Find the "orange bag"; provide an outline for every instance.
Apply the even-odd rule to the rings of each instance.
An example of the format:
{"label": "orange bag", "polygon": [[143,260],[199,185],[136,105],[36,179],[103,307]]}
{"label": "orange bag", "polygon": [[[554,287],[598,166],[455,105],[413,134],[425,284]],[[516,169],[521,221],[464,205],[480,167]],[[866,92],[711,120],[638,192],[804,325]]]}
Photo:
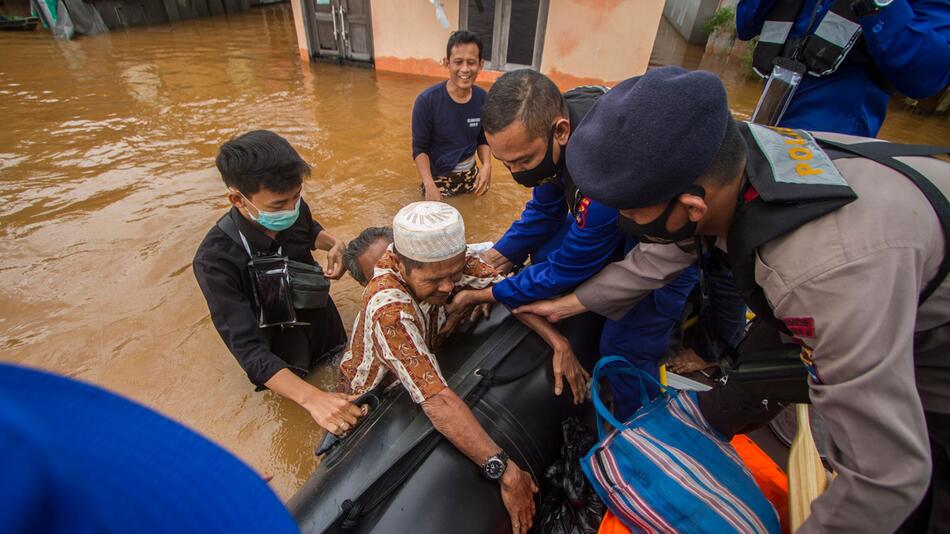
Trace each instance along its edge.
{"label": "orange bag", "polygon": [[790,531],[788,503],[788,478],[786,473],[760,448],[746,435],[737,435],[730,442],[752,474],[756,482],[766,497],[773,505],[778,513],[783,534]]}
{"label": "orange bag", "polygon": [[[757,484],[778,513],[783,533],[789,533],[788,496],[788,481],[786,473],[763,451],[749,438],[744,435],[738,435],[730,442],[752,474]],[[608,510],[600,526],[598,534],[630,534],[630,530],[615,516]]]}
{"label": "orange bag", "polygon": [[598,531],[598,534],[630,534],[630,530],[615,516],[608,509],[603,519]]}

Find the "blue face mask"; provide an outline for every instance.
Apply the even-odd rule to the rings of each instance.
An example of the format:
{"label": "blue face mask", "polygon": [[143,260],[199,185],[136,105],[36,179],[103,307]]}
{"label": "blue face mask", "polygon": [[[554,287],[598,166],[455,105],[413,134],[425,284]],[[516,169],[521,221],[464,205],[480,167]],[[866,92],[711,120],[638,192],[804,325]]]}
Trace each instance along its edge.
{"label": "blue face mask", "polygon": [[259,209],[242,194],[241,196],[259,213],[256,218],[252,213],[250,218],[267,229],[275,232],[279,232],[289,228],[294,224],[299,216],[300,202],[301,199],[298,199],[293,210],[267,212]]}

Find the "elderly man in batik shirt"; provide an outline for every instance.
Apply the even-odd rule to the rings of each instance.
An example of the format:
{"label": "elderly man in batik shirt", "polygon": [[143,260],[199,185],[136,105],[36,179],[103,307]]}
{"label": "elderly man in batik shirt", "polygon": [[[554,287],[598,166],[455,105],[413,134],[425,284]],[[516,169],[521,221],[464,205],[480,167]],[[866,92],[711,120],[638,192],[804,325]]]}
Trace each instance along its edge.
{"label": "elderly man in batik shirt", "polygon": [[[514,533],[526,532],[531,525],[534,508],[533,494],[538,488],[529,475],[512,461],[480,425],[465,402],[447,386],[434,353],[449,332],[454,321],[446,312],[445,306],[453,295],[461,289],[482,289],[502,279],[498,272],[467,247],[461,215],[450,205],[437,202],[417,202],[404,207],[394,218],[393,228],[394,242],[377,264],[372,278],[363,293],[361,310],[356,317],[349,345],[340,366],[344,382],[352,393],[362,393],[379,385],[398,380],[407,390],[413,400],[420,404],[436,429],[482,469],[485,476],[500,481],[502,498],[509,513]],[[576,402],[583,401],[588,376],[574,356],[566,339],[540,317],[530,315],[518,317],[554,348],[555,392],[560,395],[565,378],[571,388]]]}

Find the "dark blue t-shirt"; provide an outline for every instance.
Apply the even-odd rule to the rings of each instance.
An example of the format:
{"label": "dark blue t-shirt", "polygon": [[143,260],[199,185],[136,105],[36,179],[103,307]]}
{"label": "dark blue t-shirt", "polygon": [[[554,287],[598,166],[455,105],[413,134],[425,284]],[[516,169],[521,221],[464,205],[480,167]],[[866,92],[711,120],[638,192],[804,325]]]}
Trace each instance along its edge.
{"label": "dark blue t-shirt", "polygon": [[446,176],[457,164],[473,155],[478,145],[487,145],[481,123],[481,115],[487,92],[478,86],[473,86],[471,99],[466,104],[457,104],[449,95],[446,86],[447,82],[442,82],[427,89],[416,98],[412,114],[412,154],[414,159],[421,153],[426,153],[430,159],[432,176]]}

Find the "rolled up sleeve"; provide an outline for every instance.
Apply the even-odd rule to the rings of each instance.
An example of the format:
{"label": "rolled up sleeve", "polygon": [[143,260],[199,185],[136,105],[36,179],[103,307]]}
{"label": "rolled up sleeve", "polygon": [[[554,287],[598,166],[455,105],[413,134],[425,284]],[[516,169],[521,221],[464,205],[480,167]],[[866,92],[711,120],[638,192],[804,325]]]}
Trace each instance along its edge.
{"label": "rolled up sleeve", "polygon": [[469,251],[466,260],[461,279],[456,286],[459,289],[483,289],[505,280],[505,279],[496,269],[486,262],[476,253]]}

